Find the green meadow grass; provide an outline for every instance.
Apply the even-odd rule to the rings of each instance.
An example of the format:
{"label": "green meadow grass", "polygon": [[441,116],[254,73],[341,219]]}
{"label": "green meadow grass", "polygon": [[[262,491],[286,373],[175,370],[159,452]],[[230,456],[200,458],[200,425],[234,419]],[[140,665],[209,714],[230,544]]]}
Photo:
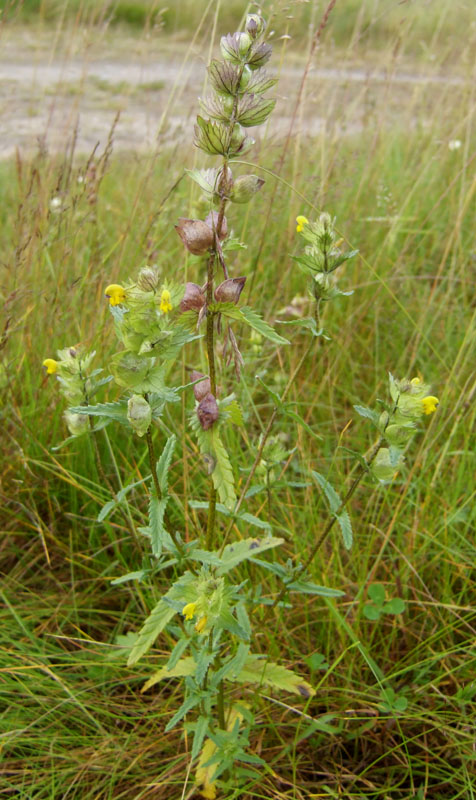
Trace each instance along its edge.
{"label": "green meadow grass", "polygon": [[[346,591],[342,600],[303,599],[293,608],[262,612],[255,647],[308,674],[318,693],[306,706],[277,695],[258,703],[259,730],[252,746],[274,770],[257,776],[240,794],[252,798],[367,798],[453,800],[475,798],[475,590],[474,380],[475,172],[474,93],[469,84],[409,89],[396,120],[383,103],[362,113],[362,130],[342,136],[331,126],[314,140],[301,136],[261,141],[248,156],[267,179],[262,191],[248,208],[230,207],[228,220],[249,248],[236,255],[234,273],[247,275],[251,301],[272,323],[295,296],[305,294],[303,278],[288,255],[297,252],[294,217],[328,211],[351,246],[361,254],[341,275],[340,285],[355,292],[327,309],[323,320],[333,340],[316,346],[290,393],[320,441],[280,417],[275,428],[296,451],[282,467],[279,487],[250,499],[247,510],[270,521],[287,538],[279,558],[305,556],[321,529],[326,507],[316,487],[290,488],[285,481],[306,483],[309,468],[325,473],[338,489],[351,480],[355,458],[372,444],[372,432],[352,408],[354,403],[373,405],[386,394],[387,371],[400,376],[422,373],[440,399],[439,411],[427,420],[408,452],[406,467],[395,482],[382,488],[366,478],[350,506],[356,544],[349,555],[334,533],[311,567],[314,581]],[[178,216],[192,215],[196,196],[182,171],[199,157],[184,143],[152,154],[115,153],[107,160],[96,154],[97,175],[105,172],[94,198],[85,154],[44,155],[0,164],[1,286],[5,331],[2,340],[2,580],[0,693],[2,697],[0,790],[7,798],[176,798],[188,796],[189,742],[176,730],[164,735],[164,727],[181,702],[180,687],[171,682],[140,695],[140,688],[169,643],[166,635],[134,670],[126,668],[120,637],[137,628],[167,584],[110,586],[111,579],[141,566],[129,525],[143,522],[147,502],[140,490],[131,494],[129,507],[98,524],[98,512],[111,495],[98,474],[92,442],[77,440],[53,450],[67,435],[55,380],[46,378],[40,364],[59,348],[81,342],[97,351],[96,363],[105,367],[116,346],[103,292],[106,284],[123,280],[144,264],[157,263],[165,274],[200,281],[204,265],[186,256],[173,228]],[[246,429],[230,436],[236,476],[243,484],[250,455],[273,409],[254,376],[280,390],[308,345],[298,334],[290,348],[256,347],[243,335],[246,366],[237,394],[247,414]],[[143,445],[112,425],[97,437],[103,468],[115,490],[148,474]],[[206,480],[193,438],[187,428],[171,473],[177,526],[189,499],[205,499]],[[365,616],[369,585],[384,585],[387,599],[403,598],[405,613],[372,621]],[[182,425],[193,404],[187,396],[155,432],[157,443]],[[241,573],[270,594],[279,587],[250,568]],[[182,368],[204,364],[200,344],[187,350]],[[183,531],[191,539],[204,520],[190,511]],[[408,702],[404,710],[384,710],[392,693]],[[352,59],[351,32],[340,57]],[[225,388],[234,383],[225,369],[219,379]],[[345,109],[336,107],[332,119],[345,120]],[[345,24],[335,9],[336,31]],[[48,2],[41,3],[41,17],[47,19]]]}

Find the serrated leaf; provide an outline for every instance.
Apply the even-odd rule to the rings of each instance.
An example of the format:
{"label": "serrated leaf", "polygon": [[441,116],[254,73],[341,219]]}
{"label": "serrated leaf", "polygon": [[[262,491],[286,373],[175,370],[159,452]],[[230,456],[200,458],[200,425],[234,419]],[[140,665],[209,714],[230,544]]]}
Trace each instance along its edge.
{"label": "serrated leaf", "polygon": [[156,466],[156,473],[161,491],[165,494],[168,489],[168,472],[170,468],[176,442],[176,437],[173,433],[166,442]]}
{"label": "serrated leaf", "polygon": [[236,518],[261,529],[271,531],[272,527],[270,523],[266,521],[262,520],[251,514],[247,512],[239,512],[236,517]]}
{"label": "serrated leaf", "polygon": [[328,597],[340,597],[345,595],[344,591],[318,585],[311,582],[297,580],[287,585],[287,588],[291,591],[295,591],[300,593]]}
{"label": "serrated leaf", "polygon": [[197,437],[201,453],[212,457],[215,463],[212,473],[212,480],[221,502],[232,511],[236,503],[236,496],[233,472],[228,454],[216,428],[206,431],[205,432],[200,427],[197,431]]}
{"label": "serrated leaf", "polygon": [[351,549],[353,542],[353,533],[351,521],[348,513],[345,509],[336,516],[337,521],[340,527],[342,533],[343,541],[344,545],[347,550]]}
{"label": "serrated leaf", "polygon": [[226,545],[221,556],[221,567],[217,569],[217,575],[221,576],[238,565],[243,561],[254,557],[267,550],[282,544],[285,541],[281,538],[269,536],[263,539],[250,538]]}
{"label": "serrated leaf", "polygon": [[159,558],[164,547],[168,550],[175,550],[173,541],[170,535],[165,529],[163,521],[168,500],[168,496],[159,500],[155,495],[151,495],[149,502],[149,506],[148,510],[149,516],[149,526],[152,552],[155,557]]}
{"label": "serrated leaf", "polygon": [[308,434],[318,441],[323,439],[323,437],[314,432],[305,420],[296,412],[292,410],[287,406],[285,406],[284,411],[286,415],[292,419],[299,425],[305,429]]}
{"label": "serrated leaf", "polygon": [[147,574],[147,570],[138,570],[140,571],[131,572],[127,574],[115,579],[111,581],[111,585],[119,585],[126,582],[133,580],[142,580],[145,575]]}
{"label": "serrated leaf", "polygon": [[178,710],[173,716],[166,726],[165,729],[165,734],[176,726],[175,725],[182,720],[189,711],[201,702],[201,698],[200,695],[191,695],[184,701]]}
{"label": "serrated leaf", "polygon": [[159,682],[165,679],[177,677],[186,677],[194,675],[196,666],[194,658],[190,656],[180,659],[176,665],[172,668],[168,669],[166,664],[163,666],[152,675],[146,682],[141,689],[141,693],[143,693]]}
{"label": "serrated leaf", "polygon": [[239,310],[244,321],[253,329],[269,340],[277,344],[291,344],[288,340],[281,336],[256,312],[252,308],[247,306],[243,306]]}
{"label": "serrated leaf", "polygon": [[233,400],[227,407],[226,410],[229,415],[229,418],[232,423],[238,426],[243,426],[244,424],[242,410],[237,400]]}
{"label": "serrated leaf", "polygon": [[291,670],[272,662],[268,662],[258,655],[249,655],[243,668],[239,674],[232,680],[239,683],[251,683],[271,686],[280,690],[290,692],[306,699],[315,695],[315,691],[309,683]]}
{"label": "serrated leaf", "polygon": [[208,669],[215,659],[216,654],[203,647],[199,654],[196,662],[195,679],[198,684],[202,684]]}
{"label": "serrated leaf", "polygon": [[132,666],[148,651],[158,636],[173,617],[177,611],[165,602],[163,597],[156,605],[152,611],[139,632],[137,640],[129,655],[128,666]]}
{"label": "serrated leaf", "polygon": [[340,498],[338,494],[333,488],[329,481],[321,474],[315,471],[311,471],[313,476],[319,484],[324,491],[329,502],[330,510],[334,513],[339,509],[342,504]]}
{"label": "serrated leaf", "polygon": [[203,742],[208,730],[208,718],[203,716],[199,716],[195,726],[193,742],[191,754],[191,759],[194,760],[198,755],[201,749]]}
{"label": "serrated leaf", "polygon": [[70,408],[70,411],[73,413],[105,417],[111,420],[117,421],[125,425],[131,427],[127,419],[127,403],[124,401],[117,401],[119,402],[107,403],[103,403],[94,405],[80,406]]}
{"label": "serrated leaf", "polygon": [[177,664],[181,658],[183,654],[189,645],[191,640],[186,637],[182,637],[184,638],[179,639],[174,647],[166,665],[166,669],[169,671],[173,669]]}
{"label": "serrated leaf", "polygon": [[377,413],[373,410],[367,407],[359,405],[353,405],[354,408],[360,416],[370,419],[377,426],[379,417]]}

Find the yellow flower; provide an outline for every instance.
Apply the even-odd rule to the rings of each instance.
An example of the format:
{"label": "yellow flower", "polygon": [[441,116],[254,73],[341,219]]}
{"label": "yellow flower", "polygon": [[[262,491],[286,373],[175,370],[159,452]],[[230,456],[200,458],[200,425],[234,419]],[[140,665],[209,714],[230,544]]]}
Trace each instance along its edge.
{"label": "yellow flower", "polygon": [[304,225],[310,224],[309,223],[308,219],[304,216],[301,215],[296,218],[296,222],[298,223],[296,229],[297,232],[301,232],[303,229]]}
{"label": "yellow flower", "polygon": [[105,297],[108,298],[111,306],[115,306],[123,303],[126,296],[125,289],[120,285],[115,284],[111,284],[106,288],[105,293]]}
{"label": "yellow flower", "polygon": [[182,610],[182,614],[184,615],[186,620],[192,620],[195,614],[196,604],[197,606],[196,602],[190,602],[185,605]]}
{"label": "yellow flower", "polygon": [[55,359],[48,358],[43,361],[43,362],[42,366],[46,368],[47,375],[48,374],[53,374],[57,372],[58,367],[58,363]]}
{"label": "yellow flower", "polygon": [[207,800],[215,800],[217,793],[216,787],[215,783],[209,783],[200,790],[200,795]]}
{"label": "yellow flower", "polygon": [[421,384],[422,382],[421,378],[419,377],[415,377],[410,380],[412,385],[417,386]]}
{"label": "yellow flower", "polygon": [[429,396],[422,398],[421,403],[422,401],[423,410],[426,415],[428,415],[436,411],[437,405],[438,407],[439,402],[438,398],[434,396]]}
{"label": "yellow flower", "polygon": [[203,630],[205,627],[207,623],[207,618],[208,617],[204,616],[196,623],[195,628],[198,634],[199,633],[203,632]]}
{"label": "yellow flower", "polygon": [[160,303],[159,307],[161,312],[165,313],[165,314],[172,310],[173,307],[171,301],[171,296],[169,290],[163,289],[161,294]]}

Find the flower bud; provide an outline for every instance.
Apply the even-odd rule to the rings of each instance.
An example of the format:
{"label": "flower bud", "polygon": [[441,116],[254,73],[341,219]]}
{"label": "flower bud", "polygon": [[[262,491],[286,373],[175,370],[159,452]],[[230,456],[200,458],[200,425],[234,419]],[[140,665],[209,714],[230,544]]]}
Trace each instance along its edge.
{"label": "flower bud", "polygon": [[84,414],[79,414],[66,410],[63,415],[69,431],[73,435],[79,435],[90,430],[89,419],[88,415]]}
{"label": "flower bud", "polygon": [[206,302],[205,297],[200,287],[196,284],[191,282],[187,282],[185,288],[185,292],[180,303],[180,311],[183,312],[190,310],[200,311]]}
{"label": "flower bud", "polygon": [[199,403],[203,400],[205,396],[211,393],[211,385],[210,378],[205,376],[203,373],[193,370],[191,373],[191,381],[196,381],[201,378],[205,379],[197,383],[193,388],[195,398]]}
{"label": "flower bud", "polygon": [[237,278],[227,279],[220,284],[215,290],[214,295],[217,302],[227,302],[236,303],[238,302],[246,281],[245,275]]}
{"label": "flower bud", "polygon": [[240,204],[249,202],[252,198],[262,187],[265,181],[255,175],[245,175],[237,178],[234,182],[232,191],[230,196],[230,200],[235,203],[240,203]]}
{"label": "flower bud", "polygon": [[246,21],[245,29],[252,39],[256,38],[265,31],[266,27],[266,23],[264,19],[257,14],[248,14]]}
{"label": "flower bud", "polygon": [[183,218],[179,218],[178,224],[175,227],[176,230],[186,248],[194,255],[203,255],[207,250],[213,246],[214,236],[213,232],[207,223],[201,220],[196,220]]}
{"label": "flower bud", "polygon": [[150,267],[145,267],[140,270],[138,277],[137,285],[141,290],[146,292],[153,291],[157,288],[159,280],[158,272],[156,268]]}
{"label": "flower bud", "polygon": [[[219,214],[217,211],[211,211],[207,216],[205,220],[206,224],[213,230],[214,228],[216,229],[218,224]],[[227,237],[228,231],[227,220],[225,216],[223,216],[218,238],[222,241]]]}
{"label": "flower bud", "polygon": [[245,65],[243,69],[239,84],[239,91],[244,93],[249,83],[251,78],[252,72],[249,66]]}
{"label": "flower bud", "polygon": [[135,394],[128,400],[128,407],[127,418],[136,434],[140,437],[145,435],[150,425],[152,417],[152,412],[149,403],[140,395]]}
{"label": "flower bud", "polygon": [[256,70],[264,66],[264,65],[270,58],[272,51],[272,47],[267,43],[262,42],[262,43],[255,42],[247,59],[248,64],[252,70]]}
{"label": "flower bud", "polygon": [[199,422],[203,430],[209,430],[217,420],[219,416],[219,412],[217,402],[212,393],[207,393],[200,402],[196,410]]}
{"label": "flower bud", "polygon": [[382,483],[388,483],[395,477],[403,463],[403,458],[400,454],[397,458],[391,458],[389,448],[381,448],[378,453],[372,465],[372,471],[376,478]]}
{"label": "flower bud", "polygon": [[248,52],[252,43],[251,36],[246,32],[240,32],[238,36],[238,44],[239,52],[241,56],[245,56]]}

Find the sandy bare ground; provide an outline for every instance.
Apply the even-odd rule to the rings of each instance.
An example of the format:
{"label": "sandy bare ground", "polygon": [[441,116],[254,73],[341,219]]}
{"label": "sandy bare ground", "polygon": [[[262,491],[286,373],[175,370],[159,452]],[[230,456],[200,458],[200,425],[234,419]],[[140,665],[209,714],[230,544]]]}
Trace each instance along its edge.
{"label": "sandy bare ground", "polygon": [[[28,40],[14,35],[7,36],[0,51],[0,158],[10,158],[18,149],[22,155],[30,155],[42,147],[52,152],[61,151],[75,132],[77,153],[88,153],[97,145],[104,147],[114,118],[120,113],[114,137],[115,148],[144,151],[181,141],[191,141],[193,120],[199,110],[198,97],[204,93],[204,81],[207,56],[171,50],[164,52],[149,49],[145,52],[128,52],[127,41],[117,42],[100,53],[100,48],[77,47],[63,54],[44,44],[36,49],[30,33]],[[317,135],[323,132],[332,136],[353,134],[368,125],[424,124],[425,109],[435,102],[442,103],[470,84],[470,77],[414,72],[395,68],[390,71],[371,64],[360,67],[322,67],[319,62],[312,65],[306,85],[303,103],[293,129],[293,134]],[[303,66],[285,66],[281,71],[275,93],[278,99],[277,107],[268,124],[267,138],[279,137],[288,132]]]}

